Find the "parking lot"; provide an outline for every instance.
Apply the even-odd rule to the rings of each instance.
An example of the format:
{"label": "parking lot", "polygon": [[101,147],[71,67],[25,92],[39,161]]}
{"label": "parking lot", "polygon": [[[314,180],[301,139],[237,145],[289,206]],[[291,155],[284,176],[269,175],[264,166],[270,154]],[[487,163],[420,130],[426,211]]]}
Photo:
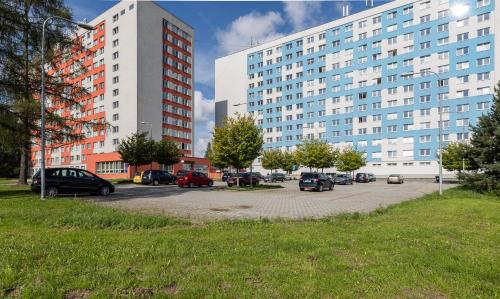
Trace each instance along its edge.
{"label": "parking lot", "polygon": [[[297,181],[277,183],[285,188],[250,191],[224,191],[206,187],[198,188],[180,188],[174,185],[162,186],[118,185],[115,193],[108,197],[100,197],[95,200],[103,205],[126,209],[137,210],[149,213],[157,213],[190,218],[213,218],[217,219],[226,218],[289,218],[293,219],[310,218],[319,218],[345,212],[366,212],[414,198],[438,190],[438,185],[431,181],[417,180],[413,181],[407,180],[403,185],[388,185],[383,179],[376,182],[347,185],[336,185],[333,191],[316,192],[299,190]],[[445,184],[445,189],[454,185]],[[222,186],[222,182],[215,185]]]}
{"label": "parking lot", "polygon": [[[108,197],[99,197],[95,199],[99,203],[107,206],[125,209],[137,210],[149,213],[159,213],[187,218],[216,219],[228,218],[232,219],[245,218],[287,218],[291,219],[318,218],[345,212],[366,212],[421,196],[428,193],[438,190],[438,185],[430,180],[407,180],[403,185],[387,185],[384,179],[376,182],[347,185],[336,185],[333,191],[316,192],[299,190],[297,181],[277,183],[285,188],[250,191],[217,190],[217,186],[223,186],[217,182],[214,188],[180,188],[174,185],[160,186],[123,185],[117,186],[116,192]],[[443,188],[448,188],[454,185],[445,184]]]}

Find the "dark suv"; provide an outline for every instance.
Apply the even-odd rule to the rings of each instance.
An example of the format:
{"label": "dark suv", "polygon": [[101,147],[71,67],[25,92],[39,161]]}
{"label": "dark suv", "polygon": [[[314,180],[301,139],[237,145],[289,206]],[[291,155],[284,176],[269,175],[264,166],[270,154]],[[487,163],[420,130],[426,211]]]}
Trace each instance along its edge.
{"label": "dark suv", "polygon": [[315,190],[321,192],[325,189],[333,190],[335,184],[326,174],[322,173],[317,173],[314,172],[310,173],[303,173],[299,181],[299,187],[301,191],[308,190]]}
{"label": "dark suv", "polygon": [[372,182],[376,181],[376,179],[374,175],[370,173],[357,173],[355,179],[356,182],[361,183],[365,183]]}
{"label": "dark suv", "polygon": [[[82,193],[99,194],[103,196],[107,196],[115,191],[113,184],[106,180],[101,178],[90,172],[85,170],[73,168],[50,168],[45,170],[45,180],[46,186],[45,192],[46,196],[53,197],[59,194],[69,194]],[[31,190],[35,192],[41,192],[41,185],[40,170],[33,177],[31,186]]]}
{"label": "dark suv", "polygon": [[150,184],[154,186],[156,186],[160,184],[174,184],[176,180],[176,177],[169,173],[170,172],[159,170],[147,170],[143,172],[141,182],[143,184]]}
{"label": "dark suv", "polygon": [[265,182],[279,182],[277,181],[284,182],[285,180],[285,174],[281,173],[272,173],[271,175],[267,175],[264,179]]}
{"label": "dark suv", "polygon": [[[252,184],[253,186],[258,185],[260,181],[260,177],[255,173],[249,174],[251,173],[240,173],[239,176],[239,182],[240,186],[244,186]],[[228,178],[226,182],[229,187],[234,186],[232,185],[237,185],[237,176],[238,175],[234,174]]]}

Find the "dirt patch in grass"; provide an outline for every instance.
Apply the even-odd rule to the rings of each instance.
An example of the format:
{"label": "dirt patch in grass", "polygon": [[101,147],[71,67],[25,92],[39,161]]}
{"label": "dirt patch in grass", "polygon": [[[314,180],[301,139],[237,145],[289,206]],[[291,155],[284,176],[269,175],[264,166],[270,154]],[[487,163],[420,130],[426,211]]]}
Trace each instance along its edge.
{"label": "dirt patch in grass", "polygon": [[20,288],[12,287],[13,288],[8,288],[6,289],[2,292],[0,292],[0,296],[3,293],[2,297],[11,297],[16,298],[20,296],[21,292]]}
{"label": "dirt patch in grass", "polygon": [[174,282],[170,284],[161,289],[165,294],[174,295],[178,294],[180,289],[179,289],[178,285]]}
{"label": "dirt patch in grass", "polygon": [[65,294],[64,298],[67,299],[82,299],[89,298],[91,295],[91,291],[83,289],[84,290],[72,290]]}

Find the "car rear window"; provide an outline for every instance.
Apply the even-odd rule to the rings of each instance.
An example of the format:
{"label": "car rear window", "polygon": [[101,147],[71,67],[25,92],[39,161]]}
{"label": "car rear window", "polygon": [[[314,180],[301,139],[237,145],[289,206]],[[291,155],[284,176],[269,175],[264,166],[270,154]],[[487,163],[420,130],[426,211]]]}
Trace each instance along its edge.
{"label": "car rear window", "polygon": [[317,174],[311,173],[306,173],[302,175],[302,178],[306,179],[311,178],[317,178]]}

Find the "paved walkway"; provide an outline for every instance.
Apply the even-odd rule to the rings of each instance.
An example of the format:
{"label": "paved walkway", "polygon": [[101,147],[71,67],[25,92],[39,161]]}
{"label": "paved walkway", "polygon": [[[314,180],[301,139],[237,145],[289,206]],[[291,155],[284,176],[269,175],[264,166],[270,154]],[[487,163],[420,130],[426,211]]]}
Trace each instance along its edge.
{"label": "paved walkway", "polygon": [[[389,185],[380,180],[376,182],[343,186],[336,185],[333,191],[316,192],[299,190],[297,181],[286,182],[282,185],[286,188],[254,191],[222,191],[209,188],[181,188],[172,185],[159,187],[127,185],[118,187],[116,193],[106,198],[97,198],[97,201],[107,206],[191,218],[233,219],[242,218],[288,218],[292,219],[313,218],[319,218],[345,212],[366,212],[421,196],[437,190],[439,185],[430,181],[406,181],[401,185]],[[453,186],[445,184],[445,189]]]}

